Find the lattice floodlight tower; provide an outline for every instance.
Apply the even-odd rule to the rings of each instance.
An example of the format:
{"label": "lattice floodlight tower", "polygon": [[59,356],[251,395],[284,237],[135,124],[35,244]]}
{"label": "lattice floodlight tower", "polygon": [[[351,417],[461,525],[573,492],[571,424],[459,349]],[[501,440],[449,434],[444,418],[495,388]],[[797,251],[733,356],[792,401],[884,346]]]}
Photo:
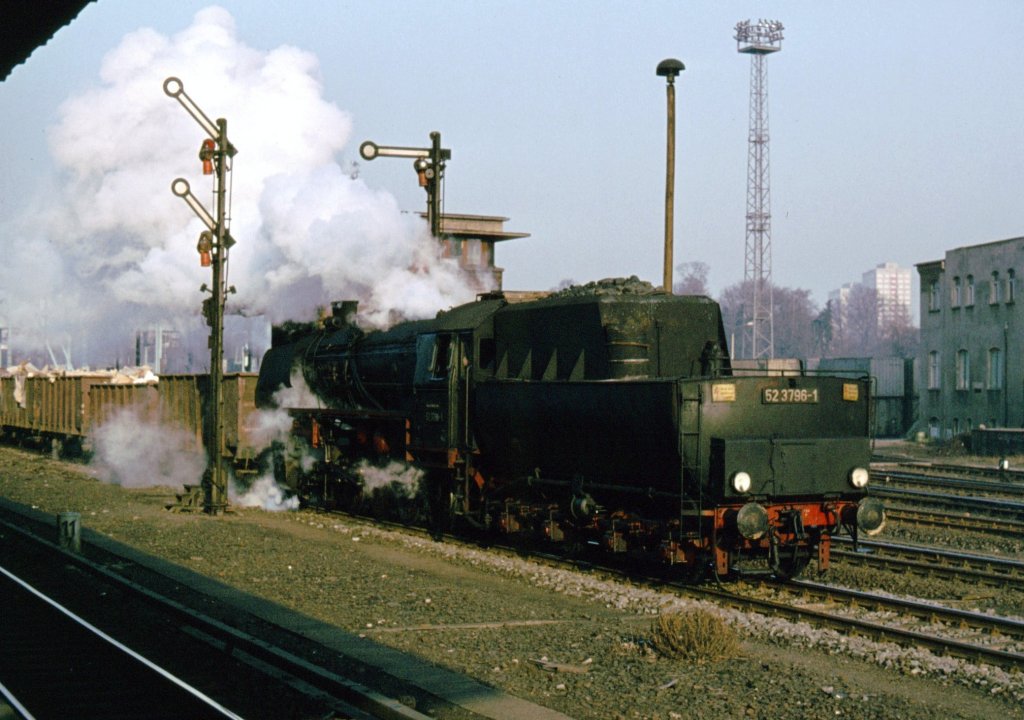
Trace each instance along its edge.
{"label": "lattice floodlight tower", "polygon": [[739,22],[735,27],[738,52],[751,55],[749,118],[746,229],[744,280],[750,294],[743,318],[743,356],[757,359],[774,357],[772,278],[768,108],[766,59],[769,54],[780,51],[784,28],[781,22],[761,19],[755,23],[748,20]]}

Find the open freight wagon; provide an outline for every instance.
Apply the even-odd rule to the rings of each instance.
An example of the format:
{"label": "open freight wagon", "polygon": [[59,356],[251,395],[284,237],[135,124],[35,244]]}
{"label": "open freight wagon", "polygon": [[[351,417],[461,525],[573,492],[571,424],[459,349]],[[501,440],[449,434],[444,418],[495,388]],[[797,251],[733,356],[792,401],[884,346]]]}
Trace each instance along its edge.
{"label": "open freight wagon", "polygon": [[[157,382],[137,383],[113,382],[114,374],[98,373],[46,374],[0,377],[0,435],[9,442],[26,445],[49,446],[55,455],[87,453],[92,450],[95,433],[99,428],[128,414],[134,423],[179,428],[194,440],[194,449],[201,453],[203,445],[203,409],[209,381],[209,375],[184,374],[160,376]],[[248,372],[224,375],[224,404],[225,445],[238,469],[252,468],[262,448],[256,427],[255,406],[256,375]]]}

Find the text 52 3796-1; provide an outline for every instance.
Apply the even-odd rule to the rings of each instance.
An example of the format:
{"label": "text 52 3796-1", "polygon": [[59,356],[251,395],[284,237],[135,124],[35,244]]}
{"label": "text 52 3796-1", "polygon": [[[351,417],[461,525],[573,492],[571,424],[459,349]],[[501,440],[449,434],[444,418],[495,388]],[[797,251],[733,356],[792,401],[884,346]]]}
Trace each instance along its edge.
{"label": "text 52 3796-1", "polygon": [[818,396],[819,392],[817,388],[764,388],[762,392],[762,399],[765,404],[796,404],[805,403],[812,404],[818,402]]}

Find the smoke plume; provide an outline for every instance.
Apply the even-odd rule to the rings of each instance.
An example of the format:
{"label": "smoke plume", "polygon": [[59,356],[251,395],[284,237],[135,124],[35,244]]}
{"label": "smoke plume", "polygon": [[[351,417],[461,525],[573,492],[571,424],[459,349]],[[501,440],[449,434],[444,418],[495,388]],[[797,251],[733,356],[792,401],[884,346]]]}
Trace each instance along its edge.
{"label": "smoke plume", "polygon": [[362,461],[355,467],[355,472],[362,479],[364,491],[369,493],[382,488],[390,488],[401,495],[407,497],[413,497],[419,490],[423,472],[416,467],[393,461],[382,467],[376,466],[366,461]]}
{"label": "smoke plume", "polygon": [[206,465],[205,456],[195,437],[180,427],[162,425],[146,421],[129,410],[119,414],[95,430],[93,434],[94,452],[92,465],[100,471],[102,480],[130,488],[162,486],[180,489],[186,484],[195,485],[199,483]]}
{"label": "smoke plume", "polygon": [[275,511],[295,510],[299,508],[300,502],[298,496],[290,495],[269,475],[264,475],[259,478],[247,489],[240,488],[234,481],[229,486],[229,499],[231,503],[239,507],[258,508],[269,511]]}
{"label": "smoke plume", "polygon": [[7,249],[0,284],[7,294],[5,312],[21,348],[30,343],[67,346],[79,362],[114,363],[111,347],[150,322],[172,326],[196,315],[210,271],[200,267],[195,243],[204,226],[169,188],[175,177],[188,179],[194,195],[212,212],[212,180],[202,175],[197,153],[206,133],[162,87],[166,77],[179,77],[187,94],[211,118],[227,117],[229,138],[239,151],[232,163],[231,235],[239,242],[231,251],[229,281],[238,291],[229,297],[228,312],[266,315],[273,321],[311,319],[316,308],[338,298],[360,299],[363,324],[382,324],[395,317],[430,317],[439,309],[472,299],[476,290],[452,261],[442,260],[422,218],[401,213],[394,197],[343,171],[340,165],[352,153],[352,117],[324,97],[316,56],[287,45],[263,52],[237,38],[233,17],[219,6],[198,11],[191,25],[172,37],[144,28],[127,35],[104,59],[97,84],[65,101],[49,134],[51,152],[61,174],[43,201],[0,230],[19,241]]}

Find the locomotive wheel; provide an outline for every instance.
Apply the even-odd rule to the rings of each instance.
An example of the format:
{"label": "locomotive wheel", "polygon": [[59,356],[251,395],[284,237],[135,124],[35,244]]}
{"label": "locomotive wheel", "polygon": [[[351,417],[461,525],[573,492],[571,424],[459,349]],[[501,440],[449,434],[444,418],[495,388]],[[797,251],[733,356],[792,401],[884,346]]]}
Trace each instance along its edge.
{"label": "locomotive wheel", "polygon": [[680,578],[684,583],[691,584],[699,584],[706,580],[711,574],[711,558],[705,553],[698,553],[694,562],[684,565]]}
{"label": "locomotive wheel", "polygon": [[428,513],[428,528],[434,540],[441,540],[445,532],[451,529],[453,499],[451,474],[447,471],[435,470],[428,470],[423,480],[423,484]]}

